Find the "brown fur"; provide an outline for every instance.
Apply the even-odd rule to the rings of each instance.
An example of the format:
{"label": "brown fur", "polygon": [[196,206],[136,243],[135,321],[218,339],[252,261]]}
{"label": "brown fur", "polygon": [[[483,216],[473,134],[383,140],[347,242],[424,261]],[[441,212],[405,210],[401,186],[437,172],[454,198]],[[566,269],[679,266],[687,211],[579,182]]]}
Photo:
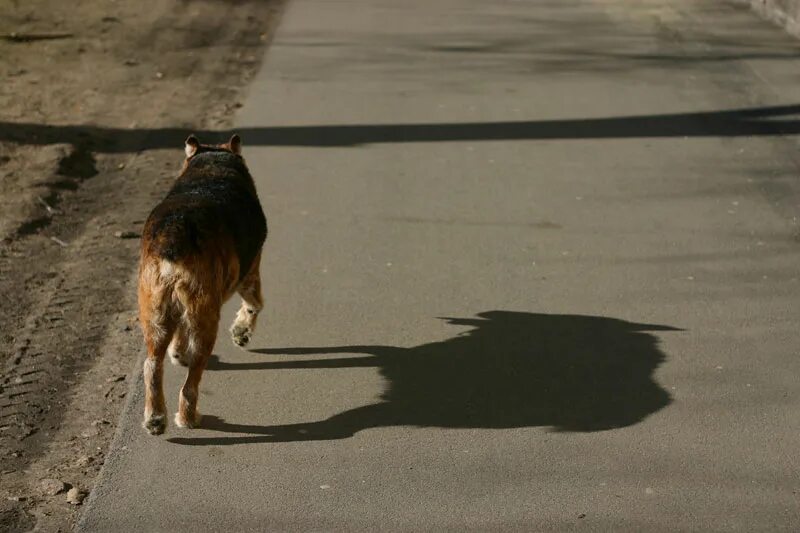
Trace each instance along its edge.
{"label": "brown fur", "polygon": [[193,136],[186,140],[186,160],[173,190],[151,213],[143,231],[138,290],[140,321],[147,350],[147,358],[144,364],[145,402],[143,427],[153,434],[161,434],[166,427],[166,409],[163,391],[163,360],[168,351],[172,360],[188,367],[187,377],[179,395],[179,405],[175,420],[180,427],[198,427],[201,418],[197,410],[199,382],[215,343],[222,304],[237,291],[242,298],[242,305],[231,328],[232,340],[239,346],[245,346],[252,335],[257,316],[263,306],[259,270],[262,244],[266,236],[266,222],[255,192],[255,186],[240,155],[240,142],[237,135],[224,145],[201,145]]}

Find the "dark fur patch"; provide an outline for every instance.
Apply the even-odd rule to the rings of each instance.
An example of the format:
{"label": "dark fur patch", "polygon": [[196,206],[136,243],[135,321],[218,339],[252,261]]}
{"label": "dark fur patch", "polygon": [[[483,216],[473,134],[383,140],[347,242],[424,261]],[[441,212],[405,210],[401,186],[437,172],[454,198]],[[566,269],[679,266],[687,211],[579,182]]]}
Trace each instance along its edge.
{"label": "dark fur patch", "polygon": [[224,240],[234,243],[240,266],[240,280],[247,272],[266,238],[267,232],[267,222],[257,196],[253,180],[242,158],[226,150],[206,150],[198,153],[188,160],[182,173],[163,201],[155,207],[146,221],[143,233],[144,253],[174,262],[201,253],[207,243]]}

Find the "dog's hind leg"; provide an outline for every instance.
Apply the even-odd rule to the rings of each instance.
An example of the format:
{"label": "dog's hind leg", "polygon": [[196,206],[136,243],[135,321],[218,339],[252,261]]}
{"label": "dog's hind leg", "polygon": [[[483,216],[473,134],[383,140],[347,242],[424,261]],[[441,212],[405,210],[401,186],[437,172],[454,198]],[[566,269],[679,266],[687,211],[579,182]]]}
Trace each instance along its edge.
{"label": "dog's hind leg", "polygon": [[145,403],[143,427],[152,435],[162,434],[166,428],[166,409],[163,388],[163,360],[168,345],[164,342],[156,342],[148,341],[148,353],[143,368],[143,374],[145,389]]}
{"label": "dog's hind leg", "polygon": [[185,318],[186,326],[185,330],[187,342],[187,349],[184,353],[188,366],[188,373],[179,395],[179,407],[174,420],[179,427],[194,428],[200,425],[201,416],[197,408],[199,392],[199,384],[215,343],[219,318],[219,303],[195,306]]}
{"label": "dog's hind leg", "polygon": [[163,390],[163,363],[165,354],[175,329],[174,315],[169,308],[168,288],[159,282],[153,277],[148,277],[146,272],[140,279],[139,288],[139,300],[140,322],[144,336],[147,352],[147,357],[143,366],[143,376],[145,392],[145,402],[143,427],[151,434],[155,435],[163,433],[166,428],[166,409]]}
{"label": "dog's hind leg", "polygon": [[259,312],[263,309],[263,298],[261,289],[260,272],[260,266],[261,252],[259,252],[250,268],[250,269],[239,285],[237,291],[242,299],[242,304],[230,329],[233,342],[240,347],[246,346],[249,342],[253,334]]}

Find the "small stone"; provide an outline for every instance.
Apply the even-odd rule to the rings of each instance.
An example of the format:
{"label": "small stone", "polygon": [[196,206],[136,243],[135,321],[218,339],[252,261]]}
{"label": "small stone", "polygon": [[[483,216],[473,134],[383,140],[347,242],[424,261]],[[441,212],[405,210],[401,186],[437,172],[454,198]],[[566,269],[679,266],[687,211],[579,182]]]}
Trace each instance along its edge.
{"label": "small stone", "polygon": [[92,426],[81,432],[81,437],[86,438],[92,437],[98,435],[99,431],[96,426]]}
{"label": "small stone", "polygon": [[50,478],[45,479],[41,480],[39,486],[43,494],[50,496],[54,496],[62,492],[67,489],[66,484],[58,480]]}
{"label": "small stone", "polygon": [[77,459],[76,464],[79,466],[84,467],[88,466],[94,462],[94,458],[90,456],[86,455],[84,455]]}
{"label": "small stone", "polygon": [[163,79],[164,75],[163,73],[159,71],[160,72],[156,72],[155,77],[158,79]]}
{"label": "small stone", "polygon": [[80,490],[76,487],[72,487],[67,493],[67,502],[73,505],[81,505],[86,496],[84,492]]}

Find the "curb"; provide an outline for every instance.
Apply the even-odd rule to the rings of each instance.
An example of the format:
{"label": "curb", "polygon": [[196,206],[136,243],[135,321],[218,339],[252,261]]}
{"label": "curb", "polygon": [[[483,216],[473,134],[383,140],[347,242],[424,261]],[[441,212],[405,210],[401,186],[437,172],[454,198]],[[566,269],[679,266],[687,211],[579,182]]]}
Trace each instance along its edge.
{"label": "curb", "polygon": [[137,424],[129,424],[128,421],[135,420],[137,415],[143,406],[142,365],[146,353],[140,349],[130,375],[135,377],[130,381],[126,398],[126,402],[121,411],[117,420],[117,429],[109,447],[105,462],[97,476],[88,496],[83,503],[83,508],[75,525],[74,532],[93,531],[99,531],[91,525],[91,516],[97,496],[106,492],[111,479],[119,472],[119,466],[120,458],[129,452],[124,442],[130,442],[132,433],[140,428]]}

